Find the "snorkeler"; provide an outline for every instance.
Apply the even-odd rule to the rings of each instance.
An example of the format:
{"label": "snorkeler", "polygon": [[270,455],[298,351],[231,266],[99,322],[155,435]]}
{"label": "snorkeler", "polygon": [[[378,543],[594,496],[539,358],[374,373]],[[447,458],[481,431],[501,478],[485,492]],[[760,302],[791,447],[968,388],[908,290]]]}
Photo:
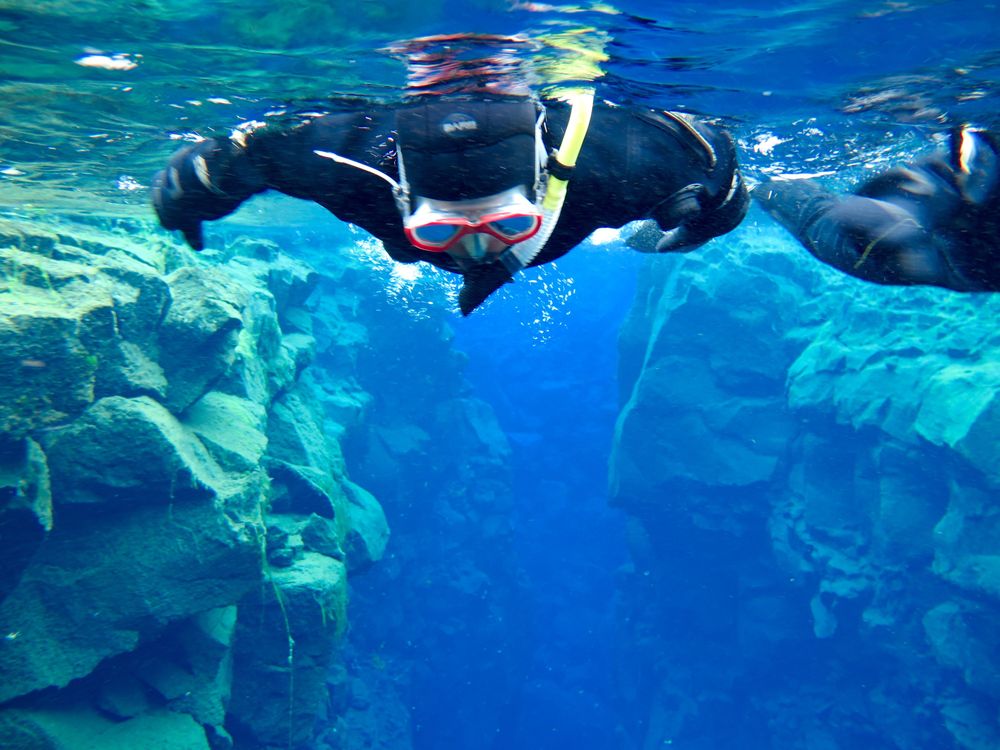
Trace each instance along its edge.
{"label": "snorkeler", "polygon": [[193,249],[203,249],[202,222],[226,216],[248,198],[269,189],[316,202],[342,220],[354,224],[378,238],[391,258],[406,263],[425,261],[465,277],[458,305],[465,316],[524,268],[554,261],[576,246],[598,227],[618,227],[637,219],[651,219],[629,244],[645,252],[687,252],[739,225],[749,204],[729,134],[686,114],[612,106],[583,93],[569,102],[545,101],[526,96],[494,95],[424,97],[394,107],[320,115],[288,130],[268,126],[239,128],[230,138],[215,138],[182,148],[152,180],[152,201],[161,223],[167,229],[180,230]]}
{"label": "snorkeler", "polygon": [[863,183],[852,195],[838,196],[811,179],[781,179],[768,181],[753,188],[753,197],[818,259],[853,276],[884,285],[931,285],[959,291],[1000,291],[1000,141],[994,133],[964,127],[951,132],[948,151],[927,155],[908,165],[895,167]]}

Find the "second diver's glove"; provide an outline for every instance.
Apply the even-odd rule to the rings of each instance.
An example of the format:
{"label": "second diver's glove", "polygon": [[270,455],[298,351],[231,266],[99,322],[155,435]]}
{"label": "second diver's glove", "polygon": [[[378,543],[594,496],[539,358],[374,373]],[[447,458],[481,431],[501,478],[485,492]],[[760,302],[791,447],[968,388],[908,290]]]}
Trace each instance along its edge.
{"label": "second diver's glove", "polygon": [[[227,176],[237,146],[226,141],[207,140],[181,149],[173,154],[165,168],[154,175],[151,190],[152,203],[162,226],[169,230],[180,230],[188,244],[198,252],[204,248],[202,221],[221,218],[231,212],[254,191],[241,190],[235,196],[219,188],[217,181],[220,176]],[[222,174],[209,174],[209,163],[213,172]]]}
{"label": "second diver's glove", "polygon": [[460,311],[463,316],[467,316],[480,305],[495,291],[505,284],[513,281],[512,275],[504,265],[497,261],[476,265],[464,272],[464,283],[458,298]]}

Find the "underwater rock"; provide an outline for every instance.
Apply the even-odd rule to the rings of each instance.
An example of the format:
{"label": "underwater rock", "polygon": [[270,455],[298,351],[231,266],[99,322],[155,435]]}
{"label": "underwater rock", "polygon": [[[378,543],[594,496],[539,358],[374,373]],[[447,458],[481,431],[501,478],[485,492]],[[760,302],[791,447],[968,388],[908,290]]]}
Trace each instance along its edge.
{"label": "underwater rock", "polygon": [[985,706],[973,700],[966,698],[950,696],[945,696],[940,699],[940,712],[948,729],[958,746],[965,750],[993,750],[1000,745],[1000,732],[997,728],[995,709],[991,706]]}
{"label": "underwater rock", "polygon": [[[52,230],[0,220],[0,365],[7,374],[0,384],[0,625],[0,746],[75,750],[149,747],[230,750],[240,738],[264,736],[287,748],[290,700],[297,741],[306,746],[317,714],[326,707],[326,671],[346,622],[346,561],[358,571],[381,556],[388,530],[375,498],[348,482],[339,443],[348,422],[358,424],[370,399],[348,371],[311,376],[307,368],[317,354],[313,332],[358,325],[358,340],[326,340],[326,360],[355,363],[365,327],[329,316],[323,323],[305,306],[320,278],[309,267],[278,252],[275,243],[235,243],[253,256],[196,254],[142,236],[53,221]],[[337,293],[343,298],[363,298],[340,283]],[[295,637],[292,672],[288,671],[289,633]]]}
{"label": "underwater rock", "polygon": [[342,484],[348,501],[346,508],[348,528],[344,541],[348,568],[351,572],[363,571],[382,558],[388,541],[390,532],[383,509],[373,495],[354,483],[345,480]]}
{"label": "underwater rock", "polygon": [[289,390],[273,403],[268,415],[268,457],[294,465],[309,466],[339,472],[343,471],[344,465],[342,456],[335,452],[337,446],[326,439],[322,416],[323,412],[315,396],[302,387]]}
{"label": "underwater rock", "polygon": [[210,750],[203,727],[188,715],[160,710],[124,721],[115,721],[91,709],[83,707],[77,709],[57,710],[33,709],[0,709],[0,734],[7,750],[128,750],[146,748],[161,750]]}
{"label": "underwater rock", "polygon": [[936,369],[930,374],[914,423],[916,432],[933,444],[951,448],[1000,485],[1000,467],[997,460],[997,446],[1000,433],[1000,364],[988,357],[979,361],[951,363]]}
{"label": "underwater rock", "polygon": [[76,416],[93,400],[97,357],[81,340],[81,334],[93,320],[112,315],[110,285],[99,274],[83,265],[63,262],[4,248],[0,253],[0,293],[0,328],[0,369],[5,375],[0,381],[0,432],[19,438],[37,429],[66,422]]}
{"label": "underwater rock", "polygon": [[0,604],[0,631],[8,635],[0,651],[0,671],[5,675],[0,687],[0,703],[49,686],[61,687],[90,673],[102,660],[137,648],[144,641],[158,636],[168,624],[238,601],[242,595],[260,581],[261,552],[256,529],[249,523],[234,524],[223,504],[208,498],[179,504],[140,505],[115,512],[76,514],[71,518],[57,514],[52,531],[38,549],[10,594]]}
{"label": "underwater rock", "polygon": [[238,340],[238,331],[243,325],[241,311],[247,303],[248,292],[241,284],[233,284],[221,269],[183,267],[166,278],[171,290],[172,302],[159,332],[160,363],[169,382],[169,390],[165,404],[172,412],[182,412],[212,387],[225,373],[234,362]]}
{"label": "underwater rock", "polygon": [[271,570],[264,585],[252,591],[240,602],[233,656],[233,687],[227,724],[238,746],[296,748],[309,747],[317,713],[328,700],[326,678],[337,641],[346,626],[346,570],[343,563],[318,553],[307,551],[289,567]]}
{"label": "underwater rock", "polygon": [[649,264],[620,339],[621,362],[619,376],[623,403],[615,432],[609,482],[612,499],[626,507],[668,491],[671,484],[689,483],[736,488],[769,482],[774,478],[784,446],[796,432],[795,421],[784,400],[785,374],[799,349],[796,343],[749,333],[757,326],[771,330],[782,322],[764,317],[758,300],[773,299],[784,318],[805,305],[807,294],[750,265],[743,270],[750,280],[725,272],[718,257],[708,252],[700,257],[686,257],[683,267],[668,271],[660,258]]}
{"label": "underwater rock", "polygon": [[302,466],[268,458],[265,463],[271,482],[271,509],[278,513],[298,515],[307,515],[313,513],[331,519],[336,517],[338,504],[334,497],[335,486],[331,475],[325,470],[308,466]]}
{"label": "underwater rock", "polygon": [[329,674],[330,704],[328,717],[317,739],[316,750],[410,750],[413,746],[412,719],[404,693],[406,682],[403,672],[396,663],[381,653],[369,654],[346,643],[343,648],[345,655],[344,663],[336,665]]}
{"label": "underwater rock", "polygon": [[303,387],[298,386],[285,393],[273,403],[268,415],[267,433],[268,443],[265,464],[272,479],[272,509],[279,512],[303,515],[314,513],[327,518],[334,518],[344,500],[333,474],[341,475],[344,471],[344,463],[337,443],[327,440],[323,427],[322,410],[316,398]]}
{"label": "underwater rock", "polygon": [[[1000,426],[1000,334],[993,323],[1000,309],[1000,296],[866,285],[812,263],[792,241],[750,222],[691,256],[650,259],[641,277],[635,303],[620,337],[622,402],[609,469],[612,498],[642,525],[647,578],[628,583],[626,613],[637,637],[637,660],[649,663],[635,680],[688,694],[710,706],[719,684],[753,684],[769,728],[761,731],[761,744],[844,747],[898,738],[897,746],[995,747],[998,731],[995,708],[998,686],[990,670],[1000,615],[1000,518],[994,508],[1000,479],[996,450]],[[788,614],[783,632],[754,633],[754,622],[765,623],[744,575],[750,569]],[[687,740],[726,747],[736,731],[720,729],[741,720],[717,705]],[[790,653],[810,659],[810,672],[792,692],[774,682],[768,668]],[[846,695],[834,674],[864,667],[858,662],[891,664],[885,675],[866,677],[866,697]],[[731,590],[729,601],[699,602],[691,590]],[[814,706],[852,707],[817,726]],[[922,712],[921,733],[912,729],[914,705]],[[695,643],[673,626],[677,621],[699,636]],[[649,734],[632,738],[638,747],[656,740]],[[711,663],[712,655],[727,653],[733,658]],[[697,618],[711,607],[712,624]]]}
{"label": "underwater rock", "polygon": [[325,555],[339,561],[343,561],[345,555],[341,545],[336,524],[333,520],[313,514],[308,517],[300,531],[300,535],[305,549]]}
{"label": "underwater rock", "polygon": [[[300,557],[304,547],[298,530],[301,524],[295,516],[281,514],[270,517],[268,521],[266,544],[267,563],[274,567],[287,567]],[[291,523],[295,528],[289,529],[285,527]]]}
{"label": "underwater rock", "polygon": [[240,397],[216,391],[209,391],[187,409],[183,417],[183,425],[198,437],[221,467],[228,471],[242,472],[252,470],[259,465],[267,447],[266,427],[267,413],[263,405]]}
{"label": "underwater rock", "polygon": [[231,648],[234,636],[237,613],[236,604],[201,612],[173,627],[154,645],[142,663],[142,669],[137,676],[173,711],[189,714],[202,725],[220,727],[224,724],[231,687]]}
{"label": "underwater rock", "polygon": [[996,493],[993,488],[962,485],[952,482],[947,490],[948,508],[935,527],[933,538],[935,550],[933,570],[938,576],[977,597],[983,597],[992,601],[1000,601],[1000,555],[997,541],[1000,537],[1000,516],[996,509]]}
{"label": "underwater rock", "polygon": [[280,567],[288,567],[301,557],[305,551],[316,552],[340,561],[344,560],[344,551],[341,546],[337,522],[314,513],[307,516],[288,514],[272,514],[267,515],[268,532],[267,537],[268,561]]}
{"label": "underwater rock", "polygon": [[113,396],[98,401],[83,415],[71,424],[48,433],[44,439],[52,480],[56,507],[72,504],[96,504],[132,506],[136,504],[166,504],[207,499],[214,496],[222,479],[222,472],[199,440],[164,407],[148,397],[128,398]]}
{"label": "underwater rock", "polygon": [[114,345],[104,346],[98,358],[98,366],[94,397],[99,398],[110,395],[133,396],[147,395],[162,401],[166,397],[168,384],[162,369],[144,350],[137,345],[127,341],[121,341]]}
{"label": "underwater rock", "polygon": [[[1000,431],[1000,371],[990,353],[1000,349],[1000,335],[982,327],[982,320],[989,317],[992,300],[932,290],[889,290],[871,298],[860,297],[837,321],[813,330],[810,343],[789,370],[788,387],[790,405],[796,409],[832,413],[838,421],[858,430],[872,426],[904,443],[920,446],[921,439],[955,452],[994,483],[1000,482],[1000,470],[995,459],[995,437]],[[895,303],[887,305],[883,298],[891,295]],[[805,338],[804,332],[794,332],[795,338]],[[932,299],[934,308],[924,307]]]}
{"label": "underwater rock", "polygon": [[268,264],[268,287],[275,299],[276,309],[284,327],[289,312],[304,305],[319,283],[320,275],[311,267],[284,254],[280,255]]}
{"label": "underwater rock", "polygon": [[52,526],[53,518],[50,480],[46,458],[40,446],[29,438],[14,440],[0,438],[0,601],[11,591]]}
{"label": "underwater rock", "polygon": [[937,659],[943,666],[958,670],[968,686],[994,699],[1000,698],[1000,676],[995,667],[995,655],[1000,649],[1000,615],[995,610],[967,601],[947,601],[930,610],[923,618],[924,629]]}

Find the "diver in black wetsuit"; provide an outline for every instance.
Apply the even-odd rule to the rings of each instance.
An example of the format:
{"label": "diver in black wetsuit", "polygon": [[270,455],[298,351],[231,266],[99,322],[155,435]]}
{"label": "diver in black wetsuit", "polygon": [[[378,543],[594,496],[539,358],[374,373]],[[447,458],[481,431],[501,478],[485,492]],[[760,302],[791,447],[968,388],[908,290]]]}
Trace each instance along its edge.
{"label": "diver in black wetsuit", "polygon": [[772,179],[755,187],[752,196],[819,260],[859,278],[885,285],[932,285],[959,291],[1000,291],[1000,138],[989,132],[963,128],[951,132],[948,152],[930,154],[910,164],[894,168],[865,182],[852,195],[840,196],[825,189],[813,180]]}
{"label": "diver in black wetsuit", "polygon": [[164,228],[180,230],[194,249],[203,248],[201,222],[226,216],[252,195],[271,189],[319,203],[342,220],[357,225],[381,240],[390,256],[400,262],[424,261],[465,276],[458,305],[465,316],[522,268],[549,262],[564,255],[599,227],[619,227],[636,219],[652,219],[630,244],[646,252],[686,252],[735,227],[744,217],[749,201],[729,135],[695,118],[675,113],[621,108],[580,96],[573,105],[525,97],[480,95],[430,98],[371,111],[329,114],[288,129],[248,127],[229,138],[211,139],[180,149],[153,179],[152,202]]}

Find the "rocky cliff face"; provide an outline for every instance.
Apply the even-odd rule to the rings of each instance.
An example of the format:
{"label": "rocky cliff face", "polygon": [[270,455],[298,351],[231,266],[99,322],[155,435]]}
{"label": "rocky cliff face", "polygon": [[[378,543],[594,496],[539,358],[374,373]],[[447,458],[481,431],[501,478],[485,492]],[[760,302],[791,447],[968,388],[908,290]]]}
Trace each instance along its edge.
{"label": "rocky cliff face", "polygon": [[623,677],[627,694],[656,696],[636,709],[635,746],[824,748],[958,748],[980,750],[1000,746],[1000,687],[995,658],[1000,630],[1000,522],[996,502],[1000,485],[1000,337],[995,326],[1000,300],[931,290],[880,289],[839,276],[811,261],[799,247],[750,222],[737,233],[690,257],[653,259],[643,274],[637,300],[620,339],[622,402],[611,466],[612,499],[632,516],[630,540],[636,567],[621,577],[636,667]]}
{"label": "rocky cliff face", "polygon": [[[228,748],[305,747],[311,740],[316,716],[330,705],[328,675],[337,642],[346,627],[347,576],[380,558],[389,532],[376,499],[347,478],[338,438],[361,414],[366,394],[343,383],[326,393],[307,368],[316,354],[315,317],[308,303],[319,276],[265,242],[238,241],[227,255],[196,257],[134,232],[54,225],[47,228],[6,220],[0,223],[0,585],[0,746],[15,748]],[[352,340],[327,340],[322,354],[349,360]]]}

